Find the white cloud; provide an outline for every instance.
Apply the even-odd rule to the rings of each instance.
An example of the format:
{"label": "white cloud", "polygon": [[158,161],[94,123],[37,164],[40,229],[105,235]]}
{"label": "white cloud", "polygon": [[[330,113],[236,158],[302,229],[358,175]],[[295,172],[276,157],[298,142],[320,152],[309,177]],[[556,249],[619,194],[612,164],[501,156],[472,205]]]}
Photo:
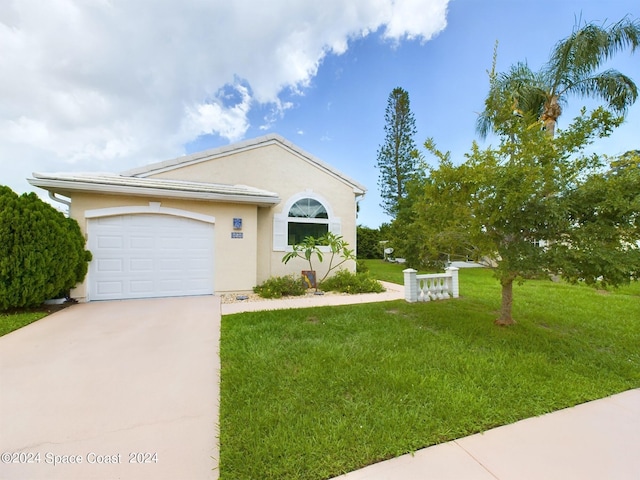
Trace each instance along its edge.
{"label": "white cloud", "polygon": [[404,38],[427,40],[445,27],[447,0],[366,0],[284,1],[258,2],[254,0],[153,0],[4,0],[0,5],[0,162],[3,171],[0,183],[10,184],[29,175],[32,170],[64,170],[71,164],[82,169],[117,170],[183,153],[183,145],[203,134],[216,133],[230,140],[241,139],[249,127],[248,113],[257,105],[272,113],[265,118],[265,129],[280,118],[291,105],[278,97],[284,91],[304,92],[327,54],[343,54],[348,48],[350,39],[380,30],[385,38],[396,42]]}
{"label": "white cloud", "polygon": [[409,39],[420,39],[425,42],[445,28],[446,24],[446,18],[447,2],[426,2],[422,0],[398,0],[394,2],[390,16],[390,20],[386,24],[385,37],[396,40],[405,37]]}
{"label": "white cloud", "polygon": [[[207,103],[201,103],[188,108],[181,128],[183,140],[187,141],[197,135],[215,132],[232,141],[239,140],[248,127],[247,115],[251,107],[252,99],[247,87],[237,84],[233,86],[233,91],[239,95],[239,101],[233,102],[236,98],[228,88],[224,89],[226,93],[218,92],[215,99]],[[231,101],[233,105],[224,105]]]}

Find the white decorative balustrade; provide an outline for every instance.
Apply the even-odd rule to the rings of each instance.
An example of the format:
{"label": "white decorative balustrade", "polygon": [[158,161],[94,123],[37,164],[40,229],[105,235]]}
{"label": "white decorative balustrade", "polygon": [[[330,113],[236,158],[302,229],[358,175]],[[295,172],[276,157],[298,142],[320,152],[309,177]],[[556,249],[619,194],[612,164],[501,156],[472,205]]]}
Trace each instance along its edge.
{"label": "white decorative balustrade", "polygon": [[404,276],[405,300],[410,303],[436,300],[440,300],[459,297],[458,267],[448,267],[444,273],[432,274],[425,274],[417,275],[417,271],[413,269],[409,269],[403,270]]}

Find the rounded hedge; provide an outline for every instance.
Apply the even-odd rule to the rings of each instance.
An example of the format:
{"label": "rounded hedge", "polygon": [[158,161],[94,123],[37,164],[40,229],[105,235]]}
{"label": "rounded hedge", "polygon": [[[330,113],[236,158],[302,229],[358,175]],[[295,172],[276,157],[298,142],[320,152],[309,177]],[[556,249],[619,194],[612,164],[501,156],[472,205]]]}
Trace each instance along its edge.
{"label": "rounded hedge", "polygon": [[71,288],[85,279],[91,254],[84,249],[85,240],[76,221],[66,217],[54,208],[41,200],[33,193],[18,195],[6,186],[0,186],[0,310],[37,306],[48,299],[63,295]]}
{"label": "rounded hedge", "polygon": [[324,291],[333,291],[351,294],[370,293],[380,293],[385,291],[384,286],[378,281],[367,273],[353,273],[344,269],[337,272],[332,276],[323,281],[319,287]]}
{"label": "rounded hedge", "polygon": [[270,278],[260,285],[254,287],[253,291],[263,298],[280,298],[284,296],[300,296],[305,294],[307,289],[301,277],[297,277],[293,275],[287,275],[289,276],[273,277]]}

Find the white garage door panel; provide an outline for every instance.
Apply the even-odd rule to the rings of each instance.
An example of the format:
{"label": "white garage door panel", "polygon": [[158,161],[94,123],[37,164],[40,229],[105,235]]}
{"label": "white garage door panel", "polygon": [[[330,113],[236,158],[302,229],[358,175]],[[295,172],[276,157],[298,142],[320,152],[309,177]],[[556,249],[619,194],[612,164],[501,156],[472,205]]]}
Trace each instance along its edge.
{"label": "white garage door panel", "polygon": [[103,272],[123,272],[123,261],[120,259],[112,259],[104,258],[95,260],[97,263],[96,268],[97,266],[98,271]]}
{"label": "white garage door panel", "polygon": [[93,256],[89,271],[89,300],[99,300],[213,294],[213,224],[167,215],[137,214],[90,219],[89,224],[89,246]]}
{"label": "white garage door panel", "polygon": [[111,282],[105,281],[99,283],[97,293],[100,295],[116,295],[112,298],[119,298],[123,291],[123,282]]}
{"label": "white garage door panel", "polygon": [[171,259],[160,259],[159,263],[159,267],[160,271],[165,272],[180,271],[182,267],[182,262],[178,259],[173,258]]}
{"label": "white garage door panel", "polygon": [[131,294],[147,294],[151,295],[154,291],[154,282],[151,280],[131,280],[129,283],[129,289]]}
{"label": "white garage door panel", "polygon": [[153,272],[154,268],[153,259],[135,258],[130,259],[130,268],[131,272]]}
{"label": "white garage door panel", "polygon": [[99,248],[106,249],[121,249],[123,246],[121,237],[117,236],[104,235],[99,238]]}
{"label": "white garage door panel", "polygon": [[152,236],[137,236],[131,235],[129,239],[130,244],[130,248],[135,249],[144,249],[153,248],[154,244]]}

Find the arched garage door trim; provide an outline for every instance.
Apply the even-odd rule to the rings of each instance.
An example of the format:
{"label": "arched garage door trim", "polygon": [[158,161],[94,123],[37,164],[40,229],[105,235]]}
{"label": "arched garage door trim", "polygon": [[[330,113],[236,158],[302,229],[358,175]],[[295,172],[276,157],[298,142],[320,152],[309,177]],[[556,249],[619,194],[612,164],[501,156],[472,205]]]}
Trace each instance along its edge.
{"label": "arched garage door trim", "polygon": [[85,218],[88,219],[112,216],[135,214],[156,214],[169,215],[201,221],[206,223],[215,224],[215,217],[190,211],[172,208],[162,207],[160,203],[150,202],[148,206],[128,206],[107,208],[88,210],[85,211]]}

